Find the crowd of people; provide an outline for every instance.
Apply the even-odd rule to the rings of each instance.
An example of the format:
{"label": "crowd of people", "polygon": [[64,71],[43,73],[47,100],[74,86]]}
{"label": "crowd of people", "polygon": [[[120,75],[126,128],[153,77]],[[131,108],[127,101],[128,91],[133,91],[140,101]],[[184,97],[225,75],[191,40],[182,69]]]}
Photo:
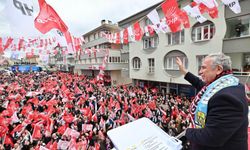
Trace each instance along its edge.
{"label": "crowd of people", "polygon": [[[40,72],[38,73],[31,73],[23,74],[19,73],[13,74],[0,74],[0,149],[10,150],[31,149],[37,150],[41,149],[46,150],[66,149],[87,150],[107,150],[113,148],[113,144],[107,135],[107,131],[130,122],[138,118],[146,117],[150,119],[167,133],[172,136],[176,136],[189,126],[190,121],[188,114],[188,109],[190,105],[190,99],[172,94],[162,94],[157,92],[149,87],[142,88],[137,86],[125,85],[105,87],[99,80],[82,75],[76,75],[67,73],[57,72],[50,73],[46,72]],[[184,149],[188,146],[188,143],[185,143]]]}

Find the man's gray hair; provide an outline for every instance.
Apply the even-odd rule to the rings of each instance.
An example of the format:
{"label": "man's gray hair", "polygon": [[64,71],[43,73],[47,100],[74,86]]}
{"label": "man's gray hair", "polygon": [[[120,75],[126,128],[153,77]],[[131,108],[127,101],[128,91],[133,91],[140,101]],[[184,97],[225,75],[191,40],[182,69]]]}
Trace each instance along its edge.
{"label": "man's gray hair", "polygon": [[210,54],[206,57],[208,57],[212,58],[213,62],[212,66],[213,64],[213,67],[220,65],[221,67],[222,65],[223,71],[229,70],[232,70],[232,65],[231,58],[228,56],[222,53],[213,53],[215,54]]}

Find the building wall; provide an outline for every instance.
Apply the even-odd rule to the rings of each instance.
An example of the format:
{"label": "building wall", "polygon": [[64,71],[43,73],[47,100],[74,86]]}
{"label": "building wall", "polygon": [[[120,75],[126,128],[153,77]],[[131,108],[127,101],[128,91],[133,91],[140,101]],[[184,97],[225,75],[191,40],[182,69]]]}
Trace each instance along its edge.
{"label": "building wall", "polygon": [[[132,43],[128,46],[130,47],[129,54],[130,76],[133,79],[149,80],[151,81],[168,82],[186,84],[188,84],[183,78],[182,76],[172,76],[167,73],[164,69],[164,56],[169,52],[173,50],[178,50],[182,52],[187,56],[189,64],[187,69],[197,75],[198,71],[196,56],[199,55],[206,55],[212,53],[218,52],[222,52],[222,44],[223,40],[226,30],[226,24],[224,18],[221,16],[224,16],[224,8],[220,4],[219,11],[219,18],[215,19],[211,19],[209,15],[203,15],[215,24],[215,29],[216,29],[214,37],[211,40],[199,42],[193,42],[191,39],[192,26],[197,22],[193,18],[189,18],[190,22],[191,28],[185,29],[185,40],[184,44],[171,46],[167,46],[167,38],[166,34],[162,33],[158,33],[159,39],[159,43],[158,47],[154,50],[143,50],[143,44],[142,40],[138,42]],[[148,58],[155,58],[155,74],[147,74],[148,68]],[[134,70],[132,66],[132,59],[135,57],[139,57],[141,60],[142,65],[140,70]],[[159,13],[160,16],[164,16],[163,15],[160,9]],[[141,22],[142,26],[144,24]]]}
{"label": "building wall", "polygon": [[[226,19],[228,23],[228,27],[226,35],[224,40],[223,47],[223,52],[226,53],[245,53],[250,52],[249,44],[250,40],[250,24],[249,20],[250,16],[250,0],[240,0],[241,13],[235,14],[232,10],[227,7],[225,9],[225,19]],[[248,35],[247,33],[248,31]]]}
{"label": "building wall", "polygon": [[229,54],[225,54],[231,57],[232,63],[232,68],[235,69],[240,70],[238,71],[242,70],[243,55],[242,53],[227,53]]}
{"label": "building wall", "polygon": [[[91,55],[87,54],[83,54],[80,56],[80,60],[76,60],[75,71],[73,71],[80,74],[83,73],[89,75],[93,75],[93,71],[88,69],[90,68],[88,67],[94,66],[98,66],[102,65],[104,59],[106,54],[106,49],[110,50],[109,51],[109,56],[104,73],[112,74],[111,76],[111,80],[114,80],[115,85],[118,84],[130,82],[131,84],[132,80],[125,77],[121,77],[121,72],[122,68],[127,68],[128,63],[122,62],[121,61],[121,51],[120,53],[121,46],[120,44],[112,43],[107,39],[100,36],[100,32],[102,31],[106,31],[108,33],[114,33],[119,32],[121,28],[116,25],[111,24],[109,23],[107,24],[102,22],[101,26],[100,26],[82,36],[86,39],[86,43],[82,46],[83,49],[90,48],[94,48],[104,50],[100,52],[96,52],[95,56],[93,52]],[[96,68],[96,70],[94,70],[94,75],[97,76],[99,72],[99,68]],[[113,58],[114,62],[110,62],[109,57]],[[118,60],[119,57],[119,62]]]}
{"label": "building wall", "polygon": [[231,10],[227,7],[226,6],[225,13],[225,18],[231,18],[242,15],[245,15],[250,13],[250,0],[240,0],[241,13],[240,14],[236,14]]}
{"label": "building wall", "polygon": [[110,73],[111,77],[111,81],[112,85],[115,85],[128,84],[132,83],[132,80],[130,78],[122,77],[121,74],[121,70],[114,70],[116,71],[111,71],[111,75]]}

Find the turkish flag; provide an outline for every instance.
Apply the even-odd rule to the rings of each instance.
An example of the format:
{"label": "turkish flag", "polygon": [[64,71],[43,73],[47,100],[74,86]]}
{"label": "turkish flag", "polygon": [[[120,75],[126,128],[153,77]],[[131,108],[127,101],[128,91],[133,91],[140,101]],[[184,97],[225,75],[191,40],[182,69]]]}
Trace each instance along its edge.
{"label": "turkish flag", "polygon": [[4,144],[6,144],[7,145],[8,144],[12,146],[10,147],[14,147],[14,145],[12,139],[9,135],[6,135],[5,139],[4,140]]}
{"label": "turkish flag", "polygon": [[74,93],[77,94],[82,94],[82,92],[76,84],[74,88]]}
{"label": "turkish flag", "polygon": [[63,135],[67,128],[67,125],[63,125],[59,127],[57,131],[57,133],[61,134],[62,135]]}
{"label": "turkish flag", "polygon": [[44,34],[51,30],[51,29],[55,28],[59,30],[64,33],[67,32],[68,28],[66,25],[56,12],[51,6],[47,4],[45,0],[38,0],[40,8],[40,11],[38,15],[35,19],[34,24],[35,22],[35,27],[41,32]]}
{"label": "turkish flag", "polygon": [[3,137],[8,131],[8,127],[7,126],[2,124],[1,126],[0,124],[0,137]]}
{"label": "turkish flag", "polygon": [[41,127],[39,125],[35,125],[34,128],[32,136],[33,140],[34,139],[40,140],[42,137],[41,131]]}
{"label": "turkish flag", "polygon": [[13,40],[13,38],[9,37],[8,38],[5,45],[3,44],[3,40],[1,36],[0,39],[0,53],[4,51],[6,49],[12,44]]}
{"label": "turkish flag", "polygon": [[204,12],[208,12],[211,18],[218,18],[218,9],[216,5],[214,7],[210,8],[206,6],[206,5],[202,3],[193,2],[189,5],[193,7],[196,6],[198,6],[199,9],[201,14],[206,13]]}
{"label": "turkish flag", "polygon": [[202,3],[199,4],[199,8],[201,12],[201,13],[208,12],[210,16],[210,17],[214,19],[214,18],[218,18],[218,8],[216,6],[212,8],[208,8],[207,6]]}
{"label": "turkish flag", "polygon": [[154,100],[153,100],[148,103],[148,107],[152,110],[155,110],[156,109],[156,105]]}

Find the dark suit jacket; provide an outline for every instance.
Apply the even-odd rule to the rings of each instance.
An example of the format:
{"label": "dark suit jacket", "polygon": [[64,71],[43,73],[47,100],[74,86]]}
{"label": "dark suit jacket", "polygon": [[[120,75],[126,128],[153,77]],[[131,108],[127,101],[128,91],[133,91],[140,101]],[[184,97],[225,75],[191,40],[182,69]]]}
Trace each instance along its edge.
{"label": "dark suit jacket", "polygon": [[[243,85],[239,84],[238,86],[233,86],[222,89],[216,93],[212,96],[208,103],[208,110],[206,120],[205,128],[200,129],[196,129],[188,128],[186,131],[186,135],[187,139],[191,141],[192,146],[192,150],[247,150],[248,148],[248,106],[245,93],[245,89]],[[200,79],[189,72],[186,74],[185,79],[191,83],[198,90],[200,90],[204,84]]]}

